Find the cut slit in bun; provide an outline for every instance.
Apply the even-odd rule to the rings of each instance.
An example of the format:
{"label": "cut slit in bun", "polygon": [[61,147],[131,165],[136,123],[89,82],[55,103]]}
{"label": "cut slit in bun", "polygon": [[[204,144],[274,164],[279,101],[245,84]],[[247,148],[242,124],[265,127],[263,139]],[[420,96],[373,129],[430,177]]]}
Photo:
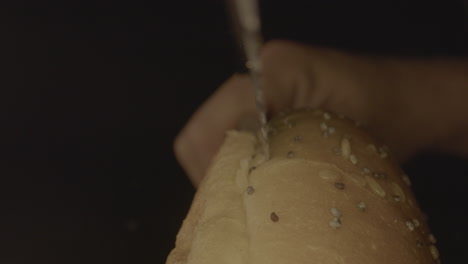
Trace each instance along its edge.
{"label": "cut slit in bun", "polygon": [[265,160],[260,152],[256,137],[250,133],[233,131],[228,132],[225,141],[196,194],[191,208],[177,236],[176,247],[169,255],[166,264],[304,264],[308,263],[337,264],[413,264],[440,263],[435,241],[409,187],[410,181],[392,158],[387,148],[378,144],[351,121],[320,110],[303,110],[270,120],[270,160]]}

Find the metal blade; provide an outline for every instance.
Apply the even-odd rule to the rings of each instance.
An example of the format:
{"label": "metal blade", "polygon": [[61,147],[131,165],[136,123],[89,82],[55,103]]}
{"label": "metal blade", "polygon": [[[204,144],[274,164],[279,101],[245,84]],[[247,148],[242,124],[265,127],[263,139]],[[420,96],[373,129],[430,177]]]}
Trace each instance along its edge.
{"label": "metal blade", "polygon": [[231,11],[238,23],[237,34],[242,43],[244,52],[247,60],[246,65],[249,70],[254,86],[254,90],[255,94],[258,120],[260,126],[261,136],[261,142],[264,153],[267,159],[269,159],[268,131],[266,113],[265,101],[261,76],[262,72],[262,67],[260,57],[260,51],[263,41],[261,34],[261,26],[257,0],[232,0]]}

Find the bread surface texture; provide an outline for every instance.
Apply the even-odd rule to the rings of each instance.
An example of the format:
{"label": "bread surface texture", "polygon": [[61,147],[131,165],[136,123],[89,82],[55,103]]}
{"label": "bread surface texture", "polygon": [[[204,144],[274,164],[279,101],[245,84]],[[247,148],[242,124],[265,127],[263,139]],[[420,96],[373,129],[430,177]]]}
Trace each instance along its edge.
{"label": "bread surface texture", "polygon": [[439,263],[435,239],[431,233],[410,189],[410,181],[394,160],[386,147],[379,144],[352,121],[320,110],[303,110],[281,115],[270,121],[270,160],[265,160],[256,136],[246,132],[230,131],[195,196],[190,210],[176,239],[176,246],[167,259],[167,264],[278,264],[282,263],[303,264],[309,263],[324,264],[395,264],[414,264]]}

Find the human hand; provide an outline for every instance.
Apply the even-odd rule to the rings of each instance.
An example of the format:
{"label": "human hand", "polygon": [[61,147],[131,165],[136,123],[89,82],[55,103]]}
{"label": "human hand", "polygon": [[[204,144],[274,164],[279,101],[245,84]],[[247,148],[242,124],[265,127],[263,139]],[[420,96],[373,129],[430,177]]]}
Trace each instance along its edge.
{"label": "human hand", "polygon": [[[400,161],[405,160],[416,152],[432,144],[435,139],[441,138],[448,133],[443,128],[444,122],[438,123],[437,119],[443,119],[443,115],[432,114],[425,108],[433,108],[432,98],[417,98],[424,92],[411,81],[412,77],[395,69],[393,62],[382,58],[353,55],[335,50],[312,47],[285,41],[274,41],[266,44],[261,55],[263,65],[263,80],[267,105],[267,111],[271,114],[282,110],[308,107],[325,109],[348,117],[363,123],[370,133],[387,144]],[[239,128],[240,124],[249,117],[253,120],[256,116],[255,102],[252,83],[247,75],[234,75],[221,86],[195,113],[175,141],[174,147],[177,158],[196,187],[203,177],[213,157],[222,143],[226,130]]]}

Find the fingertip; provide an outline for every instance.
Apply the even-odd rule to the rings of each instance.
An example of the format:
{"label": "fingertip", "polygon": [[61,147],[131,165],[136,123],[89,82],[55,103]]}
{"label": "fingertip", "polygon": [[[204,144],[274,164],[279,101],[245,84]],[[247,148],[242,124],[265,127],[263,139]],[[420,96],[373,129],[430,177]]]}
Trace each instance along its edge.
{"label": "fingertip", "polygon": [[214,156],[223,142],[226,131],[232,129],[239,129],[238,124],[245,115],[251,115],[255,113],[255,103],[250,80],[247,75],[235,74],[220,87],[192,116],[187,124],[175,139],[173,145],[173,150],[179,163],[185,171],[192,182],[196,187],[201,182]]}
{"label": "fingertip", "polygon": [[261,52],[261,56],[264,61],[268,62],[273,59],[280,57],[294,57],[295,55],[299,55],[299,57],[302,57],[303,53],[308,51],[311,47],[301,43],[287,40],[276,39],[278,40],[273,40],[266,42],[262,48]]}
{"label": "fingertip", "polygon": [[194,160],[193,154],[193,146],[190,141],[186,132],[186,128],[184,128],[175,138],[173,142],[173,151],[177,160],[187,175],[190,181],[191,181],[195,188],[197,188],[199,184],[203,177],[203,173],[198,166],[199,161]]}
{"label": "fingertip", "polygon": [[274,39],[276,40],[271,40],[265,43],[263,47],[262,48],[262,55],[268,55],[272,53],[282,52],[284,50],[289,48],[293,46],[299,45],[295,42],[288,40],[278,39]]}
{"label": "fingertip", "polygon": [[184,139],[183,130],[174,138],[173,143],[173,152],[176,158],[179,163],[182,163],[183,158],[182,158],[184,151],[186,143],[185,144]]}

